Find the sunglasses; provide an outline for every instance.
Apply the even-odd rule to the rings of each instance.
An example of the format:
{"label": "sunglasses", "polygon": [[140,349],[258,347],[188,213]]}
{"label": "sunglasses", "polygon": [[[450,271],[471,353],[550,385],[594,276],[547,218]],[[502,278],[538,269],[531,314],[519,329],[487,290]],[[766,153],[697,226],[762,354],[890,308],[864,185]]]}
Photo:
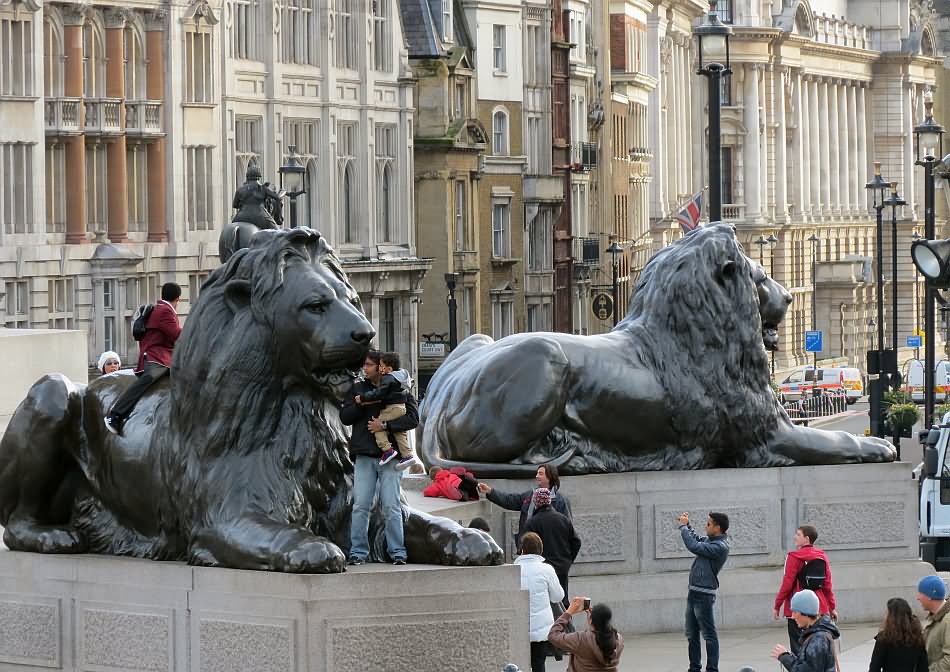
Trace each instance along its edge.
{"label": "sunglasses", "polygon": [[107,360],[104,364],[104,366],[113,365],[120,365],[120,362],[116,360]]}

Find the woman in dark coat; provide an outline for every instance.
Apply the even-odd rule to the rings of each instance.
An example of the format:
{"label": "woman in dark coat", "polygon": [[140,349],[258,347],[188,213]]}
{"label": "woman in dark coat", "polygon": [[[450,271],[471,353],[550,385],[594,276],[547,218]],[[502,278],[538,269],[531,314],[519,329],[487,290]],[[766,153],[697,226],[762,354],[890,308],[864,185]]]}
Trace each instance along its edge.
{"label": "woman in dark coat", "polygon": [[869,672],[928,672],[928,662],[921,622],[904,599],[895,597],[888,600],[884,623],[875,638],[875,644],[870,661]]}

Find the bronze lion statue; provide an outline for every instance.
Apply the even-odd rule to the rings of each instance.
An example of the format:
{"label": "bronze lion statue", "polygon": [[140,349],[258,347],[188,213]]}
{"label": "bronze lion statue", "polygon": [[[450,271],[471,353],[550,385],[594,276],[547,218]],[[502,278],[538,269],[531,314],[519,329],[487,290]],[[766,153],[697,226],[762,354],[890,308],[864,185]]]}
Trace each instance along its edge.
{"label": "bronze lion statue", "polygon": [[[83,387],[55,373],[38,380],[16,411],[0,444],[0,524],[5,526],[3,540],[10,549],[49,553],[95,552],[158,559],[187,559],[191,564],[295,572],[342,572],[349,542],[353,466],[347,452],[347,433],[338,416],[340,393],[351,384],[375,333],[332,250],[318,233],[302,228],[285,231],[262,231],[209,277],[176,345],[171,374],[148,390],[126,423],[121,437],[105,429],[102,415],[134,378],[130,375],[104,376]],[[446,564],[500,564],[502,551],[486,534],[403,507],[405,538],[410,561]],[[372,558],[386,553],[379,520],[371,525]]]}
{"label": "bronze lion statue", "polygon": [[530,477],[539,463],[551,461],[565,474],[633,471],[826,464],[893,461],[896,454],[892,445],[882,439],[794,426],[771,390],[767,349],[777,349],[779,326],[792,296],[742,252],[731,224],[702,227],[654,255],[638,280],[625,317],[608,335],[578,336],[559,333],[523,333],[498,340],[476,334],[463,341],[431,378],[421,409],[422,455],[430,465],[449,466],[464,465],[482,476]]}

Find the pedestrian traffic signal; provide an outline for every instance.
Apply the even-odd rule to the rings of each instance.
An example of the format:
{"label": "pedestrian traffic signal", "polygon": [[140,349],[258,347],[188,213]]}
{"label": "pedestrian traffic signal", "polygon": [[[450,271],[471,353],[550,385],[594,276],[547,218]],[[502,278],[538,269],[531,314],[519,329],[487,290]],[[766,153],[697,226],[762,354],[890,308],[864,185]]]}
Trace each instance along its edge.
{"label": "pedestrian traffic signal", "polygon": [[911,256],[918,271],[937,288],[945,289],[950,288],[950,238],[940,240],[918,240],[913,242],[911,246]]}

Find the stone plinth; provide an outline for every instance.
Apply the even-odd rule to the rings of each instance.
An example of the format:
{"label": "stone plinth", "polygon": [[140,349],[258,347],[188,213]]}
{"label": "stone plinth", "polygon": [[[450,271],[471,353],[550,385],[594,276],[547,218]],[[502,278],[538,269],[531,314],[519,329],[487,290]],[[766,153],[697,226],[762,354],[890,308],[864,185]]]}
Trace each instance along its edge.
{"label": "stone plinth", "polygon": [[197,672],[298,672],[500,670],[509,661],[528,669],[528,593],[521,592],[518,567],[456,568],[374,565],[352,568],[343,575],[300,575],[190,567],[184,564],[99,556],[46,556],[1,550],[0,555],[0,669],[135,670]]}
{"label": "stone plinth", "polygon": [[[701,534],[709,510],[725,511],[730,517],[731,554],[720,576],[719,622],[726,626],[763,625],[770,619],[771,605],[781,580],[784,561],[796,528],[806,522],[818,526],[818,545],[828,551],[842,619],[852,621],[878,621],[887,597],[914,598],[917,579],[933,568],[919,561],[917,527],[917,483],[911,479],[911,464],[898,463],[806,467],[627,473],[562,478],[561,491],[571,499],[575,527],[584,544],[571,573],[570,590],[611,604],[618,626],[626,632],[655,632],[682,629],[688,571],[693,558],[683,545],[675,518],[686,510]],[[511,553],[519,514],[492,506],[487,515],[496,538]],[[518,492],[534,487],[534,481],[493,480],[489,483],[500,490]],[[434,513],[460,519],[449,507]]]}
{"label": "stone plinth", "polygon": [[0,352],[4,353],[0,361],[0,379],[3,383],[0,387],[0,436],[18,404],[23,400],[30,387],[43,375],[54,372],[63,373],[74,382],[85,384],[88,379],[87,339],[84,332],[72,330],[23,329],[0,329]]}

